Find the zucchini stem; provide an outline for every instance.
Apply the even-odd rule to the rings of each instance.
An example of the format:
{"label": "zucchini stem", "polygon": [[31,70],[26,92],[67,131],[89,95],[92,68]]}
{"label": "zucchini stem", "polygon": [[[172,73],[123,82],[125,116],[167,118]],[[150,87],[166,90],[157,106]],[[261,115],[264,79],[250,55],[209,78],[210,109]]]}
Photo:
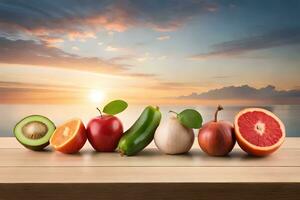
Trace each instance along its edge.
{"label": "zucchini stem", "polygon": [[120,155],[122,158],[125,154],[124,151],[120,149],[117,150],[117,151]]}

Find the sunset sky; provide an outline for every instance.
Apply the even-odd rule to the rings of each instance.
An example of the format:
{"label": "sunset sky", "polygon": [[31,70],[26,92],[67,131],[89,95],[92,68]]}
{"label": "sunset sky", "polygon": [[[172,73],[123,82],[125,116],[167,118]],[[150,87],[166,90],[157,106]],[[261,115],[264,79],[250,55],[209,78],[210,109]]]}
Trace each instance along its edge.
{"label": "sunset sky", "polygon": [[217,1],[191,0],[182,1],[178,0],[154,0],[118,1],[34,0],[21,1],[13,0],[0,0],[0,104],[41,103],[45,104],[76,103],[88,103],[92,101],[106,101],[112,99],[121,98],[136,104],[159,103],[163,104],[200,102],[207,103],[218,101],[223,98],[227,103],[251,100],[258,101],[271,100],[282,103],[300,103],[300,1],[260,0]]}

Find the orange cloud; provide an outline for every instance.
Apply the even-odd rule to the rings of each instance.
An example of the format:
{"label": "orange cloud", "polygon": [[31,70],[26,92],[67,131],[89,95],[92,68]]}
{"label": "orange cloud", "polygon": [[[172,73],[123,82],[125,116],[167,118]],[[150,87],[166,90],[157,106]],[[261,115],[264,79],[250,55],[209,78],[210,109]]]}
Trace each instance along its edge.
{"label": "orange cloud", "polygon": [[118,51],[121,49],[114,47],[113,47],[109,45],[109,47],[108,45],[105,49],[105,51]]}
{"label": "orange cloud", "polygon": [[81,39],[79,40],[81,40],[89,38],[96,38],[96,36],[94,32],[90,31],[86,31],[80,32],[78,31],[75,31],[67,33],[67,37],[71,40]]}
{"label": "orange cloud", "polygon": [[161,41],[165,40],[169,40],[171,37],[169,35],[166,35],[158,37],[156,39]]}
{"label": "orange cloud", "polygon": [[[77,70],[89,71],[98,73],[119,74],[123,74],[127,72],[127,68],[122,66],[99,58],[93,57],[83,57],[76,55],[67,53],[57,48],[38,43],[34,41],[16,40],[16,41],[3,38],[0,37],[0,63],[17,64],[33,65],[44,66]],[[75,47],[74,50],[78,50]],[[30,51],[26,50],[30,49]]]}
{"label": "orange cloud", "polygon": [[[134,59],[130,55],[123,57],[118,57],[106,60],[100,58],[94,57],[85,57],[65,52],[58,48],[34,41],[22,40],[11,40],[4,38],[0,38],[0,63],[11,64],[18,64],[24,67],[27,67],[27,65],[34,66],[49,68],[53,68],[74,70],[79,71],[90,72],[117,77],[132,79],[136,81],[140,78],[144,81],[152,81],[156,75],[152,74],[142,73],[136,73],[130,70],[131,65],[119,64],[118,61],[129,59]],[[78,50],[75,45],[73,50]]]}
{"label": "orange cloud", "polygon": [[85,98],[87,91],[85,88],[77,87],[70,87],[54,85],[36,84],[27,83],[9,82],[0,82],[0,96],[1,94],[0,104],[29,103],[41,103],[41,104],[45,103],[49,104],[54,103],[81,103],[87,100]]}
{"label": "orange cloud", "polygon": [[54,46],[58,43],[60,43],[64,42],[64,39],[60,38],[52,37],[44,36],[42,37],[41,37],[44,42],[47,42],[45,43],[49,46]]}
{"label": "orange cloud", "polygon": [[[183,26],[185,22],[194,16],[206,11],[215,11],[218,6],[214,4],[209,4],[205,2],[190,1],[180,2],[167,2],[158,7],[150,1],[148,6],[145,6],[141,3],[129,1],[91,2],[88,4],[83,4],[79,2],[62,1],[54,2],[49,5],[32,2],[27,3],[31,6],[26,6],[22,4],[12,6],[10,2],[3,2],[4,10],[0,24],[1,31],[17,36],[21,34],[25,34],[40,38],[44,42],[54,43],[54,38],[51,42],[50,38],[66,37],[72,40],[77,39],[94,38],[98,30],[103,30],[119,32],[123,32],[131,27],[138,26],[149,28],[161,32],[167,32],[174,31]],[[41,12],[36,12],[38,10]]]}
{"label": "orange cloud", "polygon": [[124,18],[121,16],[117,17],[113,20],[110,20],[109,17],[105,16],[101,15],[103,16],[96,16],[82,21],[81,23],[84,23],[90,26],[94,26],[94,27],[98,26],[104,27],[106,30],[111,31],[122,32],[126,30],[127,30],[130,25],[130,23],[126,22]]}

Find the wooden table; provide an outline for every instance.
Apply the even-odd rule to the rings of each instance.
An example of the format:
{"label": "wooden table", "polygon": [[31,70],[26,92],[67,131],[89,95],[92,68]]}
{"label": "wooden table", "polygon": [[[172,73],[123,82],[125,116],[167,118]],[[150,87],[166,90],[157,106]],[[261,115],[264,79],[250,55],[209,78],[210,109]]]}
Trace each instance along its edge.
{"label": "wooden table", "polygon": [[42,152],[34,152],[24,148],[13,138],[0,138],[0,200],[5,199],[53,199],[57,200],[64,199],[120,199],[201,199],[256,199],[300,199],[300,138],[287,138],[283,146],[274,154],[268,157],[262,158],[251,157],[241,151],[237,144],[232,153],[227,157],[208,157],[200,150],[196,142],[189,154],[172,156],[161,154],[153,144],[135,157],[122,157],[115,153],[95,153],[88,144],[77,155],[66,155],[49,150]]}

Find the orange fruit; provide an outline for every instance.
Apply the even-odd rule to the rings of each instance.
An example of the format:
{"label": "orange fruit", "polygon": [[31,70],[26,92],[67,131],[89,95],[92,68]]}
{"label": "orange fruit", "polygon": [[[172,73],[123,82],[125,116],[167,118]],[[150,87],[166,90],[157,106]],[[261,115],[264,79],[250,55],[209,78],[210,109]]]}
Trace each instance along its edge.
{"label": "orange fruit", "polygon": [[237,141],[240,147],[246,152],[252,155],[257,156],[265,156],[270,154],[277,150],[281,145],[284,141],[286,134],[284,125],[280,119],[276,115],[269,111],[264,109],[258,108],[248,108],[241,111],[236,115],[234,123],[235,133]]}
{"label": "orange fruit", "polygon": [[50,143],[53,148],[58,151],[69,154],[76,153],[83,147],[87,139],[85,126],[84,126],[83,122],[79,119],[73,119],[57,127],[52,136],[50,139]]}

